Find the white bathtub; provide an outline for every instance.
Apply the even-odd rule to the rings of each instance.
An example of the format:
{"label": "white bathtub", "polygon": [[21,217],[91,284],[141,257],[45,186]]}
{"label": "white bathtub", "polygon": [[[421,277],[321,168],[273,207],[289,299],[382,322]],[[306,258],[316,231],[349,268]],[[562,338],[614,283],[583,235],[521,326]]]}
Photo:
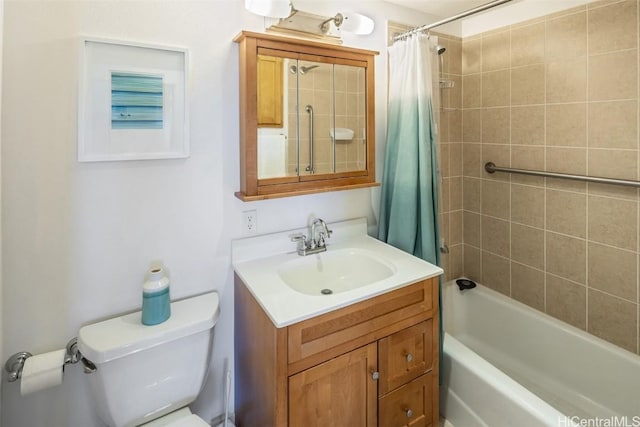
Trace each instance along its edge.
{"label": "white bathtub", "polygon": [[640,357],[564,323],[480,285],[473,289],[460,292],[454,281],[443,285],[443,311],[445,332],[441,395],[441,414],[456,427],[526,427],[545,426],[562,427],[576,425],[599,425],[640,426]]}

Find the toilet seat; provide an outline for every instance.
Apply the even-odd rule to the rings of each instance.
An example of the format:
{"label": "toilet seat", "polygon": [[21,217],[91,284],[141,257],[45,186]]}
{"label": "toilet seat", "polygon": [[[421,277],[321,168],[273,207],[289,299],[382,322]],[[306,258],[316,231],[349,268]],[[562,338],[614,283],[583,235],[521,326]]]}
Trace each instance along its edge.
{"label": "toilet seat", "polygon": [[142,425],[139,427],[211,427],[210,425],[197,415],[191,413],[190,408],[182,408],[150,422]]}

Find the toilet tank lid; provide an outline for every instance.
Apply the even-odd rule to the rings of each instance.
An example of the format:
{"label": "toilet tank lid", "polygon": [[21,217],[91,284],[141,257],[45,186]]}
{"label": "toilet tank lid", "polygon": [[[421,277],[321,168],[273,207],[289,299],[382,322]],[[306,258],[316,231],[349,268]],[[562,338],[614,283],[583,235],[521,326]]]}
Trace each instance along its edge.
{"label": "toilet tank lid", "polygon": [[158,325],[148,326],[141,324],[141,311],[84,326],[80,329],[78,337],[78,347],[82,355],[94,363],[103,363],[143,350],[187,336],[210,329],[214,326],[219,316],[219,297],[217,291],[171,303],[171,315],[168,320]]}

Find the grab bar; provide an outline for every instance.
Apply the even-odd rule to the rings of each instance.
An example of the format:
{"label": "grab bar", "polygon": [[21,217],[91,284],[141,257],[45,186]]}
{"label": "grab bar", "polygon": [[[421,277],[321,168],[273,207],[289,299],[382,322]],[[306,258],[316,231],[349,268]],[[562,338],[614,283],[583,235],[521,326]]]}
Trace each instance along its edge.
{"label": "grab bar", "polygon": [[531,170],[500,167],[496,166],[493,162],[487,162],[485,165],[485,170],[489,173],[500,172],[520,174],[544,177],[559,178],[586,182],[590,182],[635,187],[640,187],[640,181],[625,180],[619,179],[601,177],[597,177],[560,173]]}
{"label": "grab bar", "polygon": [[308,105],[304,108],[309,115],[309,165],[304,169],[312,174],[314,173],[314,114],[312,105]]}

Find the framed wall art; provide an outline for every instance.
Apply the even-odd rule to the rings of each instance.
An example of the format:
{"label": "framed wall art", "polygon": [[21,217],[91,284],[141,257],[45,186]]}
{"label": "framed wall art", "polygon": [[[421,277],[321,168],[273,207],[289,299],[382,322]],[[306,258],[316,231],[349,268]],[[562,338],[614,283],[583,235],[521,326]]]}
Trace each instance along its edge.
{"label": "framed wall art", "polygon": [[78,160],[82,162],[127,160],[184,158],[189,156],[188,73],[188,50],[181,48],[141,44],[94,38],[83,38],[81,42],[78,115]]}

